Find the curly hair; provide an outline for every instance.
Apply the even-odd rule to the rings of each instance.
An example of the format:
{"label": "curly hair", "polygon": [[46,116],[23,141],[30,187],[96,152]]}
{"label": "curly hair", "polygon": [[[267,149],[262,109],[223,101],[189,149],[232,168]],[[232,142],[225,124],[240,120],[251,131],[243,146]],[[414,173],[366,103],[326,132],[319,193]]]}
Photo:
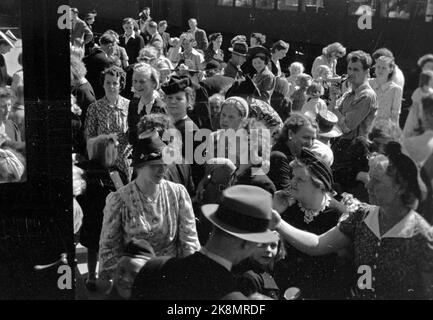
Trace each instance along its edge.
{"label": "curly hair", "polygon": [[157,89],[159,86],[159,72],[153,67],[148,64],[143,62],[140,62],[134,65],[133,73],[142,73],[148,77],[154,85],[154,89]]}
{"label": "curly hair", "polygon": [[347,59],[348,64],[350,62],[355,63],[359,61],[362,65],[364,70],[366,70],[370,69],[372,64],[372,60],[371,56],[367,53],[363,52],[365,51],[357,50],[359,51],[354,51],[348,54]]}
{"label": "curly hair", "polygon": [[284,122],[283,127],[280,132],[277,138],[277,142],[284,144],[288,141],[289,135],[289,130],[296,134],[302,127],[310,126],[316,129],[318,128],[317,122],[312,118],[304,114],[295,112]]}
{"label": "curly hair", "polygon": [[106,68],[103,72],[102,70],[100,80],[102,85],[104,85],[105,77],[107,75],[109,75],[120,78],[119,79],[120,85],[120,90],[123,90],[125,86],[126,78],[126,74],[122,68],[115,66],[111,66],[113,67]]}

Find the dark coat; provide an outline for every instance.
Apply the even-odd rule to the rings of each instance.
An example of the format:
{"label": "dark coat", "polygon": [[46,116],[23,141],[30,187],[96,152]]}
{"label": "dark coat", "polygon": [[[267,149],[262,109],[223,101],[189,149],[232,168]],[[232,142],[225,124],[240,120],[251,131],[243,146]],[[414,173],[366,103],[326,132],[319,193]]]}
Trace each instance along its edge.
{"label": "dark coat", "polygon": [[241,174],[237,176],[236,177],[235,184],[250,185],[256,186],[261,188],[267,191],[273,195],[276,191],[276,188],[274,184],[269,178],[267,175],[253,175],[251,171],[252,168],[250,168],[246,170]]}
{"label": "dark coat", "polygon": [[162,32],[164,33],[160,34],[162,38],[163,42],[163,53],[166,57],[167,56],[168,50],[170,46],[169,41],[170,43],[170,34],[166,32]]}
{"label": "dark coat", "polygon": [[113,59],[109,58],[103,50],[99,48],[93,50],[89,55],[83,58],[83,63],[84,61],[87,71],[86,79],[90,82],[94,92],[96,100],[98,100],[104,97],[105,93],[103,86],[101,82],[101,72],[107,68],[113,66],[115,63]]}
{"label": "dark coat", "polygon": [[132,290],[132,295],[131,299],[140,300],[217,300],[232,292],[236,291],[236,281],[233,274],[218,263],[199,252],[197,252],[192,255],[180,259],[173,258],[165,261],[165,263],[156,263],[155,268],[151,259],[142,269],[135,280]]}
{"label": "dark coat", "polygon": [[76,97],[76,102],[82,111],[82,113],[80,117],[83,124],[85,123],[85,119],[87,111],[88,108],[91,103],[96,102],[96,99],[94,91],[90,83],[88,82],[79,85],[72,90],[72,94]]}
{"label": "dark coat", "polygon": [[274,184],[277,190],[285,189],[290,186],[292,175],[292,170],[289,164],[295,157],[291,153],[289,147],[281,143],[276,143],[272,149],[270,157],[270,169],[267,175]]}
{"label": "dark coat", "polygon": [[137,58],[139,55],[140,50],[144,47],[145,43],[143,38],[140,34],[139,36],[135,35],[135,38],[130,38],[126,45],[125,42],[126,38],[124,34],[119,37],[119,45],[125,48],[126,51],[129,58],[129,64],[131,65],[137,63]]}
{"label": "dark coat", "polygon": [[[138,113],[138,106],[140,99],[135,97],[130,100],[128,111],[128,136],[129,142],[133,147],[136,143],[137,139],[137,125],[139,121],[146,113],[146,109],[144,106],[139,115]],[[151,113],[166,113],[165,108],[165,104],[161,99],[157,98],[152,106]]]}

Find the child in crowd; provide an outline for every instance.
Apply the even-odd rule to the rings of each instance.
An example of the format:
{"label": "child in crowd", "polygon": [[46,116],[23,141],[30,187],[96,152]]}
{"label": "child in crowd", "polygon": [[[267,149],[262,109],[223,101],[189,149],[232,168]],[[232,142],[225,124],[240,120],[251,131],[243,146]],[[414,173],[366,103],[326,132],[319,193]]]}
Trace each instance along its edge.
{"label": "child in crowd", "polygon": [[144,239],[133,239],[128,243],[122,256],[117,265],[117,268],[112,287],[107,297],[107,300],[128,300],[131,296],[132,287],[135,279],[141,269],[151,258],[155,257],[154,251],[151,245]]}
{"label": "child in crowd", "polygon": [[321,84],[317,82],[313,82],[308,88],[306,92],[307,96],[308,96],[308,100],[303,106],[300,113],[304,113],[309,112],[316,117],[318,113],[323,111],[326,112],[327,110],[327,106],[324,100],[320,98],[324,93],[324,89],[322,85]]}
{"label": "child in crowd", "polygon": [[212,130],[215,131],[219,129],[220,129],[220,114],[222,106],[223,103],[225,99],[223,95],[219,94],[213,94],[209,99],[209,105],[211,113],[211,122]]}
{"label": "child in crowd", "polygon": [[295,92],[297,84],[296,85],[298,76],[304,72],[306,70],[305,69],[302,63],[298,62],[295,62],[291,64],[289,68],[290,74],[291,75],[285,79],[289,82],[290,87],[289,92],[289,96],[290,96]]}
{"label": "child in crowd", "polygon": [[236,266],[233,271],[237,276],[238,289],[246,296],[251,296],[252,294],[259,293],[273,299],[281,299],[281,293],[272,275],[275,262],[282,257],[284,251],[281,241],[273,241],[275,242],[257,244],[257,248],[251,256]]}
{"label": "child in crowd", "polygon": [[310,76],[306,74],[299,74],[296,81],[297,87],[296,91],[291,95],[291,99],[293,103],[292,106],[292,111],[300,111],[307,100],[307,94],[306,92],[308,88],[311,84],[312,80],[311,76]]}

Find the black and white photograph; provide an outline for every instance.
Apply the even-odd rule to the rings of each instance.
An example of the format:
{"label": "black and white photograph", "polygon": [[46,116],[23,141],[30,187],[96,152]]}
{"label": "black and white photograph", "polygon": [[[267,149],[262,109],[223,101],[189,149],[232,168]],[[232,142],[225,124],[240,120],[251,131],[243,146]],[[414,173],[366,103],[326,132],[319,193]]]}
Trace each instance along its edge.
{"label": "black and white photograph", "polygon": [[[271,315],[270,300],[341,301],[364,300],[433,300],[433,0],[6,0],[0,2],[0,300],[55,300],[154,301],[159,318]],[[289,302],[277,306],[282,311]]]}

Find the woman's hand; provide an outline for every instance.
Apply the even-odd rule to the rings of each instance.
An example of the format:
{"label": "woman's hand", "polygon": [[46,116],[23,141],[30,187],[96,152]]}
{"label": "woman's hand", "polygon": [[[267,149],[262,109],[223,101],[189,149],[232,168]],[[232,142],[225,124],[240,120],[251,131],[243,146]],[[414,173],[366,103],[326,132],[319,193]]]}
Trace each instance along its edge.
{"label": "woman's hand", "polygon": [[272,210],[272,217],[269,225],[269,229],[272,230],[276,230],[278,227],[282,219],[280,215],[276,210]]}
{"label": "woman's hand", "polygon": [[292,205],[295,201],[292,195],[290,190],[280,190],[275,193],[273,200],[273,209],[280,213],[284,212],[288,207]]}

